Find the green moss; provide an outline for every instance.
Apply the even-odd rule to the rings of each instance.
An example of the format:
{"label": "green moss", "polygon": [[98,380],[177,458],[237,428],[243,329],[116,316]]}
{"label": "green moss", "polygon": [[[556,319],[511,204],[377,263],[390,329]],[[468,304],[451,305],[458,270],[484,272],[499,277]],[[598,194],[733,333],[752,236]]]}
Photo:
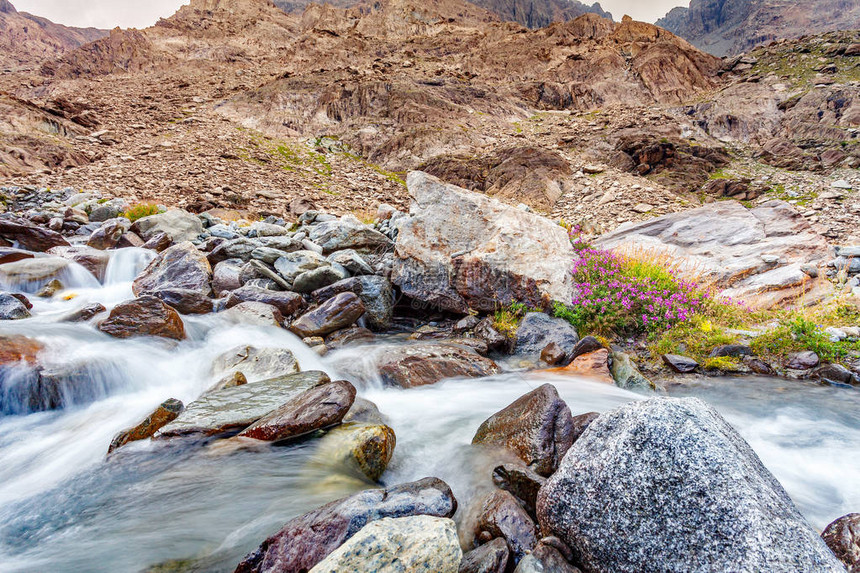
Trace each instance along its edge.
{"label": "green moss", "polygon": [[741,360],[735,357],[725,356],[708,358],[703,361],[702,366],[706,371],[738,372],[743,370]]}
{"label": "green moss", "polygon": [[651,354],[656,357],[666,354],[681,354],[692,357],[701,363],[705,361],[712,350],[718,346],[737,343],[738,339],[737,335],[726,332],[722,327],[714,325],[712,320],[703,315],[694,315],[690,320],[662,333],[652,337],[650,345]]}

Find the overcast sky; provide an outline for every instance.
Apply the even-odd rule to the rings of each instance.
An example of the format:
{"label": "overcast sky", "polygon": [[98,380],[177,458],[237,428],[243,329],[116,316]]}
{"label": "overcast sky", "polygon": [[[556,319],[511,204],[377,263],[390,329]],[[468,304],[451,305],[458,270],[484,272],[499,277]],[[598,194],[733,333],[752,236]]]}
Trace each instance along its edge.
{"label": "overcast sky", "polygon": [[[46,17],[58,23],[82,27],[93,26],[101,28],[126,27],[146,27],[155,23],[159,17],[168,17],[189,0],[10,0],[18,10]],[[611,11],[616,20],[620,20],[624,14],[628,14],[638,20],[653,22],[675,6],[689,4],[683,0],[605,0],[600,3],[605,10]],[[589,4],[595,0],[584,0]]]}

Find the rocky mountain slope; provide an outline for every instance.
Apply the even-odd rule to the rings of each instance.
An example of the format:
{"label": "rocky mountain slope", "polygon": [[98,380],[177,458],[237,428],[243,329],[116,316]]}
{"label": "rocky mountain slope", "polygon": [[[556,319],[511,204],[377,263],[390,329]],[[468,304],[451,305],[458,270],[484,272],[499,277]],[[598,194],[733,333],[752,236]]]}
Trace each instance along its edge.
{"label": "rocky mountain slope", "polygon": [[719,56],[740,54],[760,44],[783,38],[797,38],[805,35],[826,33],[835,30],[848,30],[860,28],[860,5],[854,0],[691,0],[689,8],[679,7],[672,10],[655,24],[686,39],[702,50]]}
{"label": "rocky mountain slope", "polygon": [[30,67],[48,58],[56,57],[89,42],[99,39],[107,35],[107,31],[93,28],[75,28],[56,24],[44,18],[24,12],[18,12],[9,0],[0,0],[0,70],[11,70],[23,67]]}
{"label": "rocky mountain slope", "polygon": [[[592,13],[611,20],[613,16],[608,12],[603,10],[600,4],[596,2],[589,6],[576,0],[473,0],[472,3],[495,14],[504,21],[515,22],[526,27],[534,29],[545,27],[554,22],[560,22],[572,20],[584,14]],[[274,0],[277,6],[290,13],[302,13],[312,2],[308,0]],[[326,3],[339,8],[349,8],[361,3],[360,0],[335,0]]]}

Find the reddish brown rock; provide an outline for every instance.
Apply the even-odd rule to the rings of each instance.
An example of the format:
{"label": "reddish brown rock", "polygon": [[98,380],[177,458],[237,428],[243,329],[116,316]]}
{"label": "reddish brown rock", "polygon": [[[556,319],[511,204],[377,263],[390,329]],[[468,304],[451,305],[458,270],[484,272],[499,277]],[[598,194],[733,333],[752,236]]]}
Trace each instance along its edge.
{"label": "reddish brown rock", "polygon": [[154,296],[147,295],[115,306],[108,318],[99,325],[99,330],[117,338],[127,338],[137,336],[157,336],[179,340],[185,339],[185,330],[182,320],[176,311]]}
{"label": "reddish brown rock", "polygon": [[103,281],[110,256],[102,250],[97,249],[89,246],[77,245],[66,247],[54,247],[47,252],[72,261],[82,266],[92,273],[99,281]]}
{"label": "reddish brown rock", "polygon": [[[282,291],[275,291],[249,285],[245,285],[230,292],[226,301],[226,307],[230,308],[244,302],[259,302],[271,305],[277,308],[285,318],[293,315],[303,309],[307,306],[302,296],[294,292]],[[224,263],[217,264],[220,268]]]}
{"label": "reddish brown rock", "polygon": [[475,528],[475,537],[480,538],[487,533],[491,538],[500,537],[506,540],[514,564],[518,563],[526,553],[534,549],[538,541],[538,530],[531,518],[512,494],[506,491],[497,490],[482,499],[480,513]]}
{"label": "reddish brown rock", "polygon": [[830,549],[845,566],[849,573],[860,573],[860,513],[852,513],[839,518],[827,526],[822,533],[822,538]]}
{"label": "reddish brown rock", "polygon": [[128,220],[118,218],[107,221],[98,229],[91,234],[87,242],[87,246],[97,249],[105,250],[115,248],[127,230],[128,224]]}
{"label": "reddish brown rock", "polygon": [[603,348],[602,349],[580,355],[569,365],[555,371],[569,375],[585,377],[602,383],[611,384],[615,383],[609,368],[610,353],[607,349]]}
{"label": "reddish brown rock", "polygon": [[570,409],[559,396],[555,387],[549,384],[545,384],[524,395],[502,410],[489,418],[479,427],[471,443],[499,446],[510,449],[536,472],[544,477],[553,473],[570,447],[573,443],[573,423]]}
{"label": "reddish brown rock", "polygon": [[0,247],[0,264],[10,263],[26,259],[34,258],[33,253],[24,250],[7,247]]}
{"label": "reddish brown rock", "polygon": [[412,344],[391,348],[379,357],[377,365],[382,380],[387,384],[408,388],[432,384],[444,379],[460,377],[481,377],[499,373],[501,370],[495,362],[478,354],[475,350],[464,345],[438,343],[434,344]]}
{"label": "reddish brown rock", "polygon": [[114,437],[108,449],[108,455],[117,449],[133,441],[137,441],[151,438],[158,430],[178,417],[184,409],[182,402],[171,398],[163,403],[137,425],[121,432]]}
{"label": "reddish brown rock", "polygon": [[68,241],[64,238],[59,233],[27,223],[20,223],[5,219],[0,219],[0,237],[7,240],[17,242],[21,248],[32,251],[44,252],[54,247],[61,246],[69,246]]}
{"label": "reddish brown rock", "polygon": [[32,364],[37,364],[37,355],[43,348],[42,344],[33,339],[18,335],[2,335],[0,338],[0,367],[21,362]]}
{"label": "reddish brown rock", "polygon": [[204,253],[200,252],[191,242],[183,242],[169,248],[153,259],[147,267],[135,280],[133,284],[133,291],[137,295],[165,289],[185,289],[195,291],[205,296],[211,294],[212,269]]}
{"label": "reddish brown rock", "polygon": [[273,442],[297,438],[319,429],[325,428],[340,423],[354,402],[356,391],[353,385],[346,381],[336,381],[325,383],[307,390],[256,422],[238,435],[238,436]]}

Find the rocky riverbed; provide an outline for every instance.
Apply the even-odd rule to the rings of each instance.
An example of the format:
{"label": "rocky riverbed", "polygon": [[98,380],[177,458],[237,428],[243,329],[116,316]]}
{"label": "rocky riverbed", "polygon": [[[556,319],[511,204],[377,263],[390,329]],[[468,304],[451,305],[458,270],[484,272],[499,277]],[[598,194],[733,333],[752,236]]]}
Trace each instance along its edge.
{"label": "rocky riverbed", "polygon": [[[186,538],[174,548],[159,534],[123,561],[129,570],[172,571],[252,571],[438,571],[797,570],[836,571],[857,566],[856,515],[821,529],[860,502],[848,465],[836,466],[843,483],[779,484],[786,460],[760,444],[736,410],[693,398],[707,369],[685,355],[664,354],[661,369],[639,352],[638,341],[590,336],[550,312],[554,303],[574,300],[575,250],[566,229],[542,217],[413,171],[407,181],[412,203],[409,213],[383,205],[371,221],[330,215],[295,204],[294,219],[245,220],[222,209],[195,214],[175,209],[137,218],[132,205],[94,193],[5,189],[10,209],[0,220],[0,413],[10,467],[2,473],[0,551],[13,570],[99,570],[94,557],[117,546],[91,547],[103,527],[147,537],[149,530],[201,527],[201,542]],[[853,296],[855,245],[829,246],[790,204],[771,200],[751,209],[729,201],[628,225],[595,240],[597,245],[620,250],[631,244],[662,248],[694,267],[713,288],[770,306]],[[714,347],[714,357],[736,357],[748,372],[825,382],[783,382],[842,401],[831,422],[847,423],[848,451],[856,451],[859,428],[845,417],[856,402],[860,363],[830,362],[810,350],[778,358],[755,356],[749,344]],[[83,524],[88,552],[76,552],[60,567],[64,533],[89,512],[98,523]],[[528,308],[511,333],[502,328],[493,312],[519,303]],[[832,486],[839,492],[816,513],[806,498]],[[829,332],[838,340],[860,339],[859,323]],[[127,517],[105,520],[111,506]],[[224,519],[224,527],[200,522]]]}

